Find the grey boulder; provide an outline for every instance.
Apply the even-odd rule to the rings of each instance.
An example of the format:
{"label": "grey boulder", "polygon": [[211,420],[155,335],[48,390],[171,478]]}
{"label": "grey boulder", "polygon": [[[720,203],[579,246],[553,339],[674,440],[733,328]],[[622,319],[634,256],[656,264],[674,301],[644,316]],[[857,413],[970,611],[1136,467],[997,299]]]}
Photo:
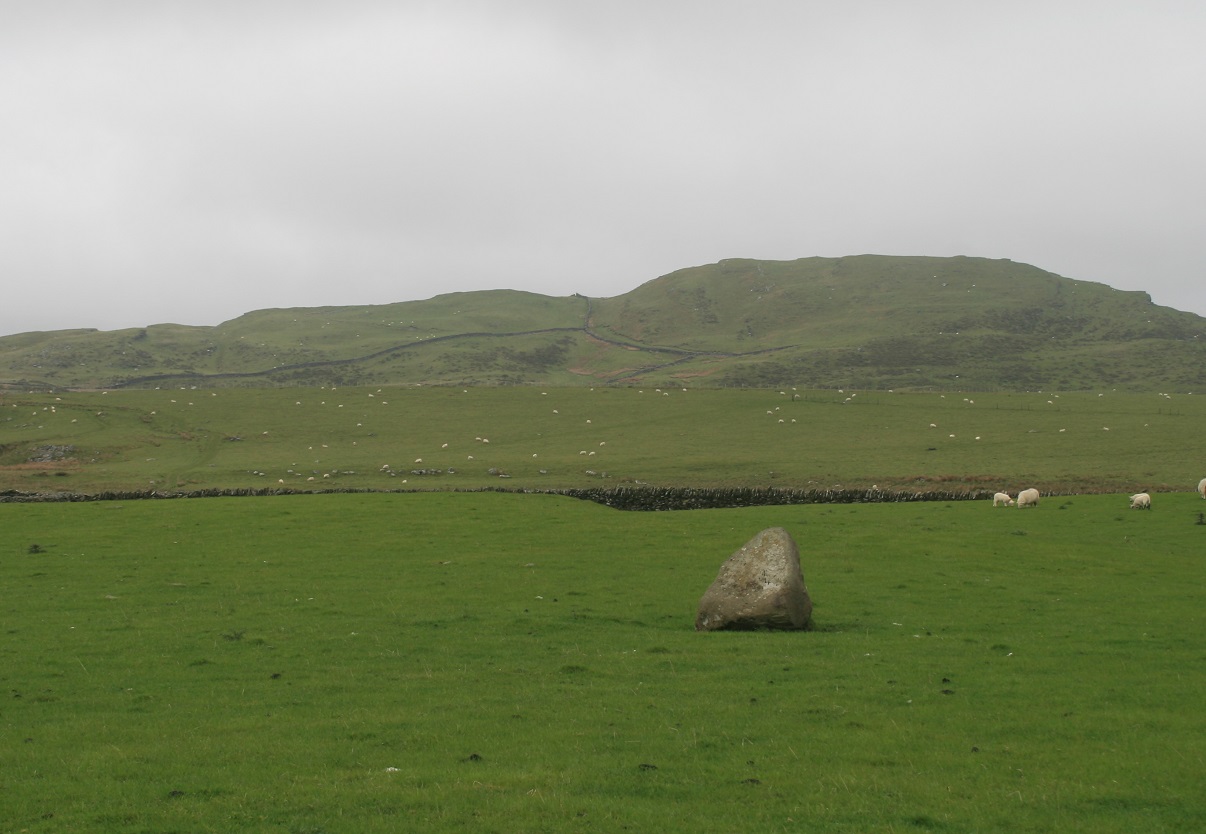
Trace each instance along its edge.
{"label": "grey boulder", "polygon": [[781,630],[807,630],[811,623],[812,604],[803,578],[797,545],[785,529],[777,527],[763,530],[746,543],[721,566],[718,576],[701,599],[695,624],[696,631],[772,629]]}

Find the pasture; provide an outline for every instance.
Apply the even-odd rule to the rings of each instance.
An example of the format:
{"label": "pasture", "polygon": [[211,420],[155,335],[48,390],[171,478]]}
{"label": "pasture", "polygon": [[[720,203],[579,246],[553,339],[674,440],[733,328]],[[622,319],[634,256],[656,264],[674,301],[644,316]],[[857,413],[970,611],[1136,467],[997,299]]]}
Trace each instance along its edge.
{"label": "pasture", "polygon": [[[1201,584],[1206,505],[1189,487],[1155,497],[1152,511],[1130,511],[1122,494],[1044,498],[1036,510],[993,509],[988,502],[779,507],[636,514],[556,496],[445,492],[0,505],[0,815],[6,830],[29,832],[761,831],[840,832],[1156,832],[1206,829],[1206,743],[1201,706],[1206,674]],[[695,604],[729,553],[767,526],[785,526],[797,540],[815,608],[811,633],[694,633]],[[547,403],[584,426],[587,414],[627,467],[640,461],[624,444],[642,441],[649,455],[688,425],[671,417],[679,400],[632,392]],[[1037,443],[1056,443],[1104,421],[1089,399],[1044,426]],[[165,438],[183,421],[178,404],[147,429],[173,448],[162,470],[186,476],[208,466]],[[406,437],[426,454],[481,430],[466,416]],[[1149,422],[1153,439],[1173,436],[1153,409],[1116,410],[1109,420],[1136,433]],[[280,402],[246,417],[247,430],[267,425],[270,439],[292,424]],[[1093,471],[1139,477],[1132,441]],[[689,461],[665,479],[702,474],[706,452],[686,442],[674,450]],[[1143,467],[1183,482],[1188,472],[1154,454]],[[217,438],[208,459],[223,476],[237,471]],[[318,441],[319,426],[298,422],[288,443]],[[751,462],[724,455],[719,478],[738,477]],[[824,460],[829,442],[812,432],[798,446]],[[816,408],[849,423],[860,410],[816,402]],[[948,401],[942,423],[980,420]],[[1074,465],[1034,455],[1035,474]],[[855,456],[857,472],[870,474],[874,455]],[[665,409],[667,422],[642,423],[654,407]],[[182,424],[219,426],[213,413]],[[985,461],[998,441],[984,429]],[[132,413],[167,410],[148,400]]]}
{"label": "pasture", "polygon": [[1191,490],[1206,473],[1206,462],[1195,457],[1193,439],[1206,418],[1206,397],[1149,393],[909,393],[768,389],[598,388],[438,388],[398,387],[116,391],[0,394],[0,490],[82,493],[116,490],[276,489],[302,491],[341,489],[408,490],[478,489],[491,486],[532,489],[642,485],[696,487],[771,486],[796,489],[877,486],[886,490],[1018,490],[1029,486],[1056,493]]}

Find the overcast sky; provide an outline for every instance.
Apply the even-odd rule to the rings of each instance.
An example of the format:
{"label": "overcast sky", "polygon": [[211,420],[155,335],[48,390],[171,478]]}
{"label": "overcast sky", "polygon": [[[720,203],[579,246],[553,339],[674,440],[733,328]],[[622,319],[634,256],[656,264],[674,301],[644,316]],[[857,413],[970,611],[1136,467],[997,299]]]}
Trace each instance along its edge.
{"label": "overcast sky", "polygon": [[553,295],[615,296],[674,269],[735,257],[780,259],[865,253],[1010,258],[1070,277],[1148,291],[1156,303],[1206,315],[1206,3],[1195,0],[969,2],[965,0],[432,0],[194,0],[0,0],[0,334],[80,327],[111,329],[166,322],[209,326],[261,308],[389,303],[460,290],[513,288]]}

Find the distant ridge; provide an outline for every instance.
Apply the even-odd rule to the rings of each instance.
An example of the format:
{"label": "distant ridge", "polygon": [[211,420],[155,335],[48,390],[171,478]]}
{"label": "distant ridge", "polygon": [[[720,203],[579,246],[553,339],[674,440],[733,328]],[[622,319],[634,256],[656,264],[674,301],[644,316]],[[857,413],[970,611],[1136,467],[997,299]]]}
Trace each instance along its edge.
{"label": "distant ridge", "polygon": [[118,331],[68,330],[0,336],[0,385],[19,388],[228,387],[347,385],[599,385],[604,384],[832,387],[973,390],[1206,390],[1206,318],[1154,304],[1146,293],[1120,291],[1098,283],[1074,280],[1005,259],[860,256],[777,261],[731,259],[669,273],[616,298],[555,297],[510,290],[452,293],[425,300],[383,305],[260,310],[210,328],[166,324]]}

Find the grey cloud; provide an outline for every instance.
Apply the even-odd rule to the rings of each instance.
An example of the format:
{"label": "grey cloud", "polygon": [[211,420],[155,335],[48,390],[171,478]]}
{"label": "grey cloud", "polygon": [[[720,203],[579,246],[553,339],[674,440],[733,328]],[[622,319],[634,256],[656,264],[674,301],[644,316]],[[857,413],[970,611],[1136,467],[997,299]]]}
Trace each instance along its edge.
{"label": "grey cloud", "polygon": [[115,327],[169,321],[209,325],[259,307],[391,302],[459,289],[512,287],[556,294],[616,295],[669,270],[728,257],[788,258],[868,252],[1008,257],[1072,276],[1150,292],[1158,303],[1206,313],[1196,232],[1202,225],[1204,123],[1194,81],[1205,76],[1206,11],[1188,3],[1042,4],[746,2],[709,4],[616,2],[252,3],[27,3],[0,34],[0,95],[10,106],[0,162],[0,241],[9,302],[0,307],[0,333],[81,326]]}

